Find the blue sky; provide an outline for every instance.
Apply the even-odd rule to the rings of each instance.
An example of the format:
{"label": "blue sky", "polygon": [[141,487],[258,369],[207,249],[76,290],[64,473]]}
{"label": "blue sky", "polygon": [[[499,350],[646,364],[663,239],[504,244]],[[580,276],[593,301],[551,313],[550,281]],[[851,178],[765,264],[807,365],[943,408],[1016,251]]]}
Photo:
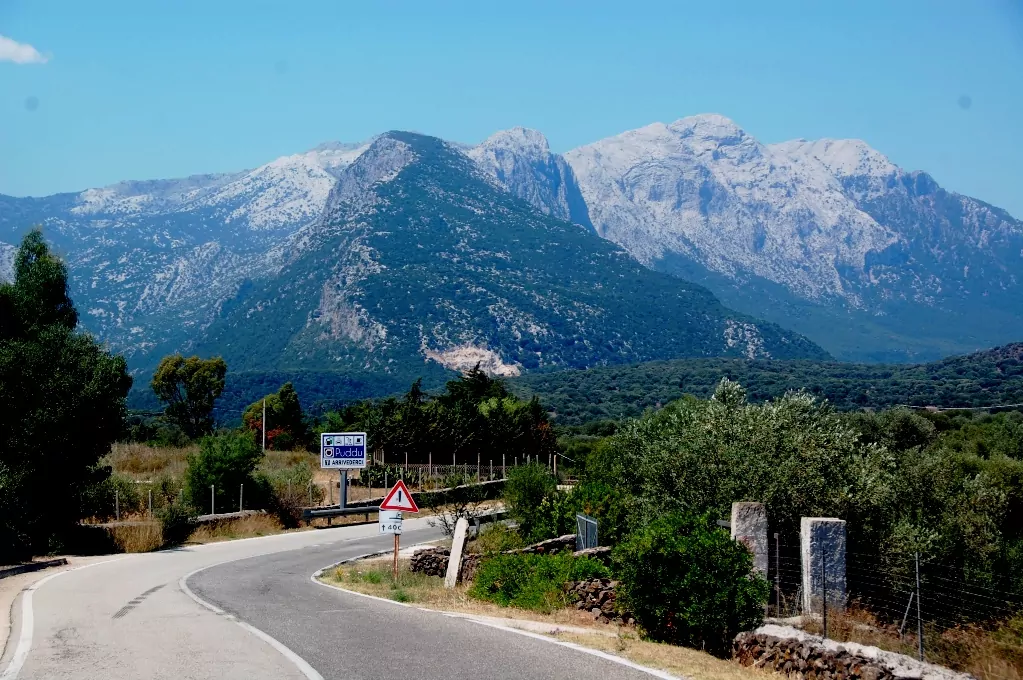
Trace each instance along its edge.
{"label": "blue sky", "polygon": [[652,122],[710,111],[726,115],[764,142],[821,137],[860,137],[906,168],[927,170],[943,185],[1023,214],[1023,4],[1017,0],[808,2],[479,2],[237,2],[226,0],[159,2],[0,0],[0,77],[0,194],[39,195],[103,185],[124,179],[161,178],[242,169],[331,140],[356,141],[389,129],[409,129],[469,143],[500,129],[520,124],[543,131],[557,152]]}

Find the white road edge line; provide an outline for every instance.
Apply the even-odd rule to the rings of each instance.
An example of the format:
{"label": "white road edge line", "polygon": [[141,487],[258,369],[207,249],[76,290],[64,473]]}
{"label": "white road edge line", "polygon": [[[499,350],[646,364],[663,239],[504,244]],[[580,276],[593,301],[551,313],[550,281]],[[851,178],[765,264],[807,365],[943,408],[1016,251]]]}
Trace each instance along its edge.
{"label": "white road edge line", "polygon": [[335,585],[327,583],[319,579],[323,573],[344,563],[353,561],[360,558],[352,558],[325,567],[315,572],[310,578],[312,582],[318,585],[361,597],[399,606],[406,607],[439,614],[514,633],[571,649],[616,663],[664,680],[690,680],[686,678],[673,675],[664,671],[640,665],[625,658],[566,641],[508,626],[479,620],[468,615],[431,609],[354,591]]}
{"label": "white road edge line", "polygon": [[214,613],[234,622],[242,628],[267,643],[298,668],[301,673],[309,680],[324,680],[323,676],[316,671],[311,665],[280,641],[261,630],[225,612],[214,605],[198,597],[187,585],[187,580],[196,574],[208,569],[239,560],[227,560],[227,561],[200,568],[193,571],[180,578],[178,582],[179,588],[189,597],[198,604]]}
{"label": "white road edge line", "polygon": [[37,581],[22,591],[22,602],[19,638],[9,664],[0,675],[0,680],[16,680],[30,652],[33,638],[34,618],[32,605],[34,592],[46,583],[55,578],[68,573],[126,559],[126,556],[71,568],[51,574]]}

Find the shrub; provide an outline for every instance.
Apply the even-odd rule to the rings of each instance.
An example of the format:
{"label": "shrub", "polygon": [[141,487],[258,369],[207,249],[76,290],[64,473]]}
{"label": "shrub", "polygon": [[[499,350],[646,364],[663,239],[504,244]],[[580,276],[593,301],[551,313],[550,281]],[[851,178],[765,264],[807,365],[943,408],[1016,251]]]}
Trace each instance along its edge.
{"label": "shrub", "polygon": [[500,554],[484,559],[476,573],[473,586],[468,593],[472,597],[493,602],[503,606],[511,606],[547,613],[566,606],[567,602],[564,585],[570,581],[609,576],[608,568],[598,561],[588,558],[578,558],[566,553],[553,555],[545,554]]}
{"label": "shrub", "polygon": [[114,473],[102,481],[84,490],[82,496],[82,516],[105,518],[113,518],[118,508],[122,517],[131,514],[142,512],[146,506],[146,502],[136,483],[130,478],[121,474]]}
{"label": "shrub", "polygon": [[518,522],[520,533],[525,537],[536,535],[534,530],[541,517],[539,513],[541,504],[544,499],[555,494],[557,485],[556,481],[547,468],[539,464],[535,463],[514,468],[509,471],[504,493],[504,501],[510,516]]}
{"label": "shrub", "polygon": [[752,629],[761,623],[769,589],[767,582],[753,571],[752,553],[714,526],[708,516],[695,516],[672,513],[654,521],[617,548],[613,554],[615,568],[620,580],[618,598],[633,614],[648,636],[653,640],[699,648],[720,656],[728,656],[732,639],[739,632]]}
{"label": "shrub", "polygon": [[[605,482],[594,480],[587,480],[576,486],[571,492],[569,502],[573,516],[576,512],[590,515],[598,520],[598,540],[600,545],[611,546],[616,545],[625,538],[631,524],[636,500],[631,495],[620,492]],[[575,531],[574,525],[569,527],[568,531]]]}
{"label": "shrub", "polygon": [[163,542],[164,546],[179,545],[187,539],[195,528],[196,511],[182,502],[176,502],[168,504],[156,512],[157,519],[161,522]]}
{"label": "shrub", "polygon": [[[205,438],[201,441],[199,453],[188,456],[188,465],[185,475],[185,495],[192,506],[204,510],[209,508],[214,512],[227,512],[238,510],[240,488],[243,483],[255,486],[252,474],[262,457],[262,452],[255,444],[250,434],[229,432]],[[211,508],[211,485],[215,490],[216,509]]]}
{"label": "shrub", "polygon": [[516,531],[501,523],[493,523],[482,528],[479,535],[474,544],[474,551],[487,555],[523,547],[525,543]]}

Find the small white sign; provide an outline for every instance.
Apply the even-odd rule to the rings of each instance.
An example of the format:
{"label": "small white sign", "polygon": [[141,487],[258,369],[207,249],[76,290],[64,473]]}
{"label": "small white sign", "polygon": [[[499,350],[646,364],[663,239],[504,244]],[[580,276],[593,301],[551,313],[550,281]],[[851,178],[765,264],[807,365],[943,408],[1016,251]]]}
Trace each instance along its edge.
{"label": "small white sign", "polygon": [[399,511],[380,511],[378,517],[379,534],[402,534],[402,513]]}
{"label": "small white sign", "polygon": [[365,468],[367,464],[367,437],[365,432],[351,432],[347,433],[321,433],[321,468],[334,469],[358,469]]}

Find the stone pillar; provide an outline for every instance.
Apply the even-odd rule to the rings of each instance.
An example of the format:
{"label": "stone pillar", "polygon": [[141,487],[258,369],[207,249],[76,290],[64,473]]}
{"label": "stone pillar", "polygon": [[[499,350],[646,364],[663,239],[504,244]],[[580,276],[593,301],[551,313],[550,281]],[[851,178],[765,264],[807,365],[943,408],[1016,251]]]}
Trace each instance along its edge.
{"label": "stone pillar", "polygon": [[769,547],[768,538],[768,521],[765,507],[762,503],[754,502],[737,502],[732,504],[731,513],[731,537],[747,546],[753,555],[754,559],[754,569],[766,579],[768,574]]}
{"label": "stone pillar", "polygon": [[826,584],[826,595],[829,608],[843,609],[846,601],[846,521],[833,518],[814,518],[802,517],[801,522],[800,550],[801,555],[803,601],[804,613],[820,613],[822,600],[825,595],[824,587]]}

